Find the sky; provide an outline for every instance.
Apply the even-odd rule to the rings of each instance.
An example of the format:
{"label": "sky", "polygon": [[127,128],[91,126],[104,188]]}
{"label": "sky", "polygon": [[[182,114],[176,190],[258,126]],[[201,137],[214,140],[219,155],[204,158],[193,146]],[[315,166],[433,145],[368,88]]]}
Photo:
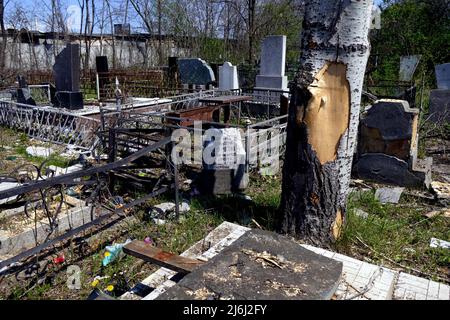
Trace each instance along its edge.
{"label": "sky", "polygon": [[[78,32],[80,24],[81,15],[81,11],[79,7],[78,0],[62,0],[63,6],[67,8],[67,12],[65,12],[68,16],[68,20],[67,22],[70,27],[71,25],[72,32]],[[17,1],[17,2],[21,3],[24,8],[32,8],[36,6],[37,0],[10,0],[6,10],[11,10],[11,7],[13,7],[13,3]],[[34,24],[33,28],[37,28],[40,31],[49,31],[45,30],[45,26],[40,20],[38,15],[36,13],[36,17],[33,22]],[[380,5],[384,0],[374,0],[375,4]],[[44,0],[50,7],[51,0]],[[98,0],[98,5],[100,6],[102,5],[102,1]]]}

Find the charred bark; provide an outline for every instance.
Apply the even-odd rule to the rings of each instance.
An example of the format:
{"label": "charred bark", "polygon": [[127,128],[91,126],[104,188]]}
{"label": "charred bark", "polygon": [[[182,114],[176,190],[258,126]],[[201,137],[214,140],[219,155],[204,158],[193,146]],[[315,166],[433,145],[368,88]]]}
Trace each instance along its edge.
{"label": "charred bark", "polygon": [[289,111],[286,154],[283,172],[283,181],[279,225],[280,231],[319,244],[328,244],[338,238],[345,219],[353,153],[357,136],[363,80],[370,49],[368,34],[371,18],[372,0],[310,0],[306,3],[301,50],[301,67],[291,88],[292,96]]}

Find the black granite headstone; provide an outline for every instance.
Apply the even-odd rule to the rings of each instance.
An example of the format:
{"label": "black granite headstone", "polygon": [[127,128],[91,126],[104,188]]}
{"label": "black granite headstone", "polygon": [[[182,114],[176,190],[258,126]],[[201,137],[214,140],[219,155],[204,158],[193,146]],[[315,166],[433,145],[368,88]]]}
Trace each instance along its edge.
{"label": "black granite headstone", "polygon": [[169,86],[173,87],[176,86],[177,86],[178,82],[179,75],[178,64],[178,57],[169,57],[168,61],[169,65],[168,74],[169,82]]}
{"label": "black granite headstone", "polygon": [[83,109],[84,104],[83,103],[83,97],[82,92],[61,91],[57,91],[55,96],[57,104],[59,107],[68,109],[73,110]]}
{"label": "black granite headstone", "polygon": [[97,56],[96,59],[96,69],[98,76],[100,95],[101,99],[102,94],[107,86],[109,85],[109,79],[108,72],[109,74],[108,58],[105,56]]}
{"label": "black granite headstone", "polygon": [[96,59],[96,67],[97,73],[105,73],[109,72],[108,60],[107,56],[97,56]]}
{"label": "black granite headstone", "polygon": [[450,90],[440,89],[432,90],[430,94],[430,112],[429,110],[430,117],[430,121],[440,124],[446,124],[450,123]]}
{"label": "black granite headstone", "polygon": [[31,105],[35,106],[36,104],[35,100],[32,97],[27,83],[24,77],[19,75],[18,79],[19,87],[17,90],[17,102],[23,104]]}
{"label": "black granite headstone", "polygon": [[67,47],[61,51],[61,52],[56,58],[53,68],[56,86],[57,91],[63,91],[80,92],[80,48],[79,44],[67,44]]}
{"label": "black granite headstone", "polygon": [[83,95],[80,91],[80,44],[73,44],[69,43],[57,57],[53,68],[56,86],[56,93],[55,97],[56,103],[56,107],[71,109],[83,109]]}

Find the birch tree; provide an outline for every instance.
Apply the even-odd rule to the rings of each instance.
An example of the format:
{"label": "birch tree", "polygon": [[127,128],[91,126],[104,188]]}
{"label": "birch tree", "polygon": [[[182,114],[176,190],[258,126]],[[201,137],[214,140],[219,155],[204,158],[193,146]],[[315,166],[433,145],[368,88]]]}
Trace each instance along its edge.
{"label": "birch tree", "polygon": [[353,154],[356,142],[360,110],[360,103],[365,71],[370,51],[368,36],[371,20],[372,0],[308,0],[305,4],[305,13],[301,46],[300,68],[291,89],[292,95],[289,114],[287,137],[287,147],[283,175],[282,197],[279,223],[280,231],[305,239],[316,244],[328,244],[336,240],[339,236],[346,217],[346,201],[348,196]]}

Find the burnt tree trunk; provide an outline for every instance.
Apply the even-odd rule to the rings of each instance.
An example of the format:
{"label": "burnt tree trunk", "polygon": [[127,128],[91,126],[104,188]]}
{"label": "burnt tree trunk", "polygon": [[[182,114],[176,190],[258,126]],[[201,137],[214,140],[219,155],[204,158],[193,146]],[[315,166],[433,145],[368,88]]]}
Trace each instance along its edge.
{"label": "burnt tree trunk", "polygon": [[371,19],[372,0],[310,0],[306,2],[301,49],[301,66],[291,89],[292,95],[289,111],[286,154],[283,175],[282,195],[279,222],[280,231],[309,241],[316,244],[329,244],[337,239],[345,221],[347,196],[348,196],[353,153],[356,144],[362,88],[366,66],[370,51],[368,36]]}

